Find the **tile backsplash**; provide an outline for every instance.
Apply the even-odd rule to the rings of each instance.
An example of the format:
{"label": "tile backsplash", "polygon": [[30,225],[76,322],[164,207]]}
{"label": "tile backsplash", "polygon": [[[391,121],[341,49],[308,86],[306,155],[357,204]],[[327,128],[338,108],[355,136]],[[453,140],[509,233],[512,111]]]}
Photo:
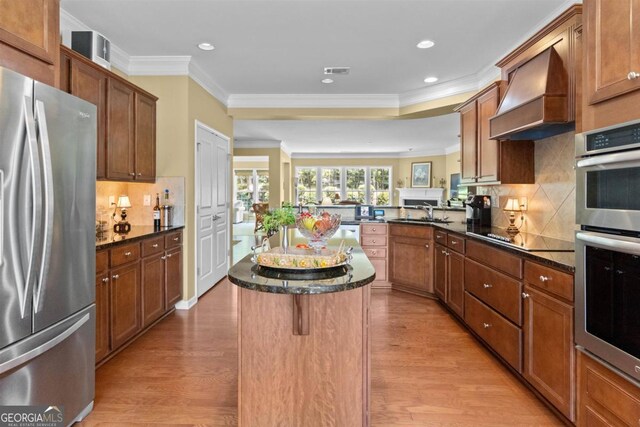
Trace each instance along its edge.
{"label": "tile backsplash", "polygon": [[[575,222],[575,196],[576,182],[574,167],[575,158],[574,131],[536,141],[535,146],[535,183],[522,185],[507,185],[478,187],[478,194],[490,194],[494,202],[492,213],[492,222],[494,226],[505,227],[509,226],[508,213],[502,210],[506,204],[509,197],[527,197],[528,205],[521,231],[564,240],[574,240]],[[517,215],[516,225],[520,225],[520,219]],[[496,197],[500,204],[495,203]]]}
{"label": "tile backsplash", "polygon": [[[153,207],[155,203],[156,192],[160,194],[160,204],[164,204],[164,190],[169,189],[169,204],[174,206],[173,219],[173,225],[185,225],[185,177],[157,177],[156,183],[136,183],[97,181],[96,186],[96,212],[103,212],[103,219],[109,219],[109,227],[112,227],[111,217],[114,207],[109,205],[109,196],[117,197],[121,195],[129,195],[132,207],[127,210],[127,220],[133,225],[153,225]],[[151,202],[149,206],[143,206],[144,195],[151,195]],[[115,219],[120,220],[119,209]]]}

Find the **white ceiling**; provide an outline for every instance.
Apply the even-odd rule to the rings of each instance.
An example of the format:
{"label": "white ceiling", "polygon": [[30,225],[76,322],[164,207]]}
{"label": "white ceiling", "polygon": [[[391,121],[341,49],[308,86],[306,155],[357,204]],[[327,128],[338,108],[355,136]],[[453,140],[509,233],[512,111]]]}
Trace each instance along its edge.
{"label": "white ceiling", "polygon": [[234,134],[236,141],[246,144],[264,145],[264,141],[282,141],[286,150],[295,153],[294,157],[320,153],[324,156],[328,153],[333,153],[342,157],[365,156],[374,153],[387,156],[400,156],[437,155],[445,153],[446,148],[454,146],[458,143],[459,115],[455,113],[426,119],[402,120],[329,120],[315,121],[293,120],[237,120],[234,124]]}
{"label": "white ceiling", "polygon": [[[315,106],[325,106],[336,99],[352,107],[405,105],[480,88],[498,75],[494,63],[572,4],[573,0],[61,0],[63,27],[90,28],[104,34],[115,46],[114,52],[127,73],[136,74],[135,62],[140,74],[153,74],[153,64],[187,63],[185,70],[223,102],[233,107],[284,106]],[[409,148],[421,152],[441,152],[458,142],[458,115],[415,120],[356,121],[235,121],[235,136],[242,140],[283,140],[290,151],[297,153],[409,153]],[[321,84],[324,66],[350,66],[350,76],[334,76],[335,84]],[[435,48],[418,50],[415,44],[424,39],[434,40]],[[198,50],[197,43],[209,41],[217,47],[211,53]],[[430,85],[422,82],[426,76],[438,76],[439,82]],[[159,75],[173,72],[170,67],[158,70]]]}

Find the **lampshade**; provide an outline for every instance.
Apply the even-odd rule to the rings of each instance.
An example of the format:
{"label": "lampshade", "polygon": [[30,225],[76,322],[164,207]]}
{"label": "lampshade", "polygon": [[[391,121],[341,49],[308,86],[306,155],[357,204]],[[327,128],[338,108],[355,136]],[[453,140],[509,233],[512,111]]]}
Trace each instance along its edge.
{"label": "lampshade", "polygon": [[118,198],[117,207],[122,208],[130,208],[132,207],[128,196],[124,195],[122,195]]}
{"label": "lampshade", "polygon": [[505,211],[520,211],[521,209],[519,201],[517,198],[509,198],[504,208]]}

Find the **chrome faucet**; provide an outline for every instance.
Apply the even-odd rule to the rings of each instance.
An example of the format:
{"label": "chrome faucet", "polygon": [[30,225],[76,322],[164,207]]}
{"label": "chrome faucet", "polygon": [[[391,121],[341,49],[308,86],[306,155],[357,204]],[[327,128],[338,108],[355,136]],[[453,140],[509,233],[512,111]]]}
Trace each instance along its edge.
{"label": "chrome faucet", "polygon": [[423,205],[420,205],[421,210],[422,209],[426,209],[428,210],[427,217],[428,220],[433,220],[433,210],[434,206],[426,202],[423,202]]}

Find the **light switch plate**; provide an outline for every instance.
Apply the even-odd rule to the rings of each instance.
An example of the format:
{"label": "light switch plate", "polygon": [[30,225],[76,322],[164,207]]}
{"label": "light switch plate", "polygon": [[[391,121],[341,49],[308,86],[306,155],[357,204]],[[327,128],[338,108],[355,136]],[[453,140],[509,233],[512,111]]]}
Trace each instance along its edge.
{"label": "light switch plate", "polygon": [[144,195],[143,198],[143,206],[150,206],[151,202],[151,195]]}

